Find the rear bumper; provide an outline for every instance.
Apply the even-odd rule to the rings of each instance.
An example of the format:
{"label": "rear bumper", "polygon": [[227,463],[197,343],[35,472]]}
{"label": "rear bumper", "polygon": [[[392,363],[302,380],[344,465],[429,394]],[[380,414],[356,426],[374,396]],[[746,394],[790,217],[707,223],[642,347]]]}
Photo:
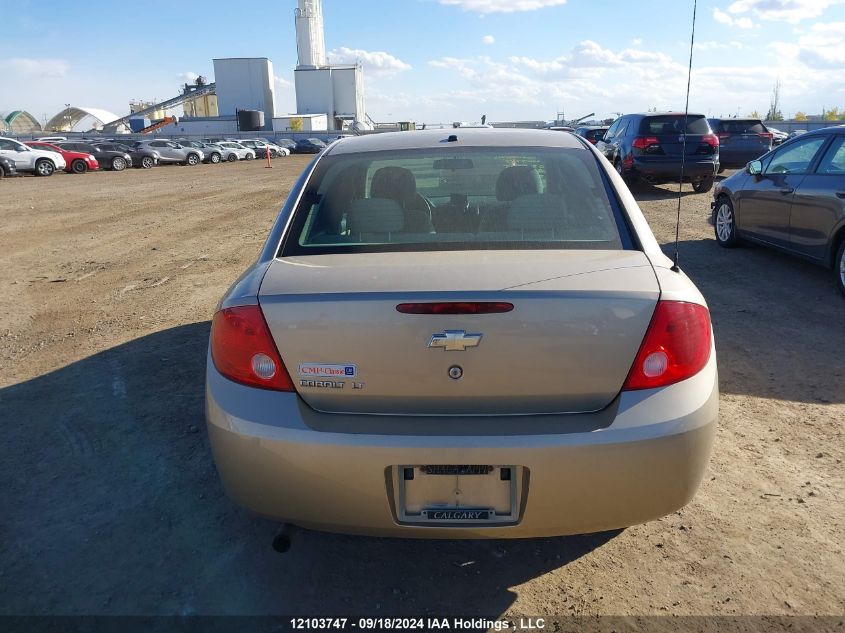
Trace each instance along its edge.
{"label": "rear bumper", "polygon": [[[621,394],[610,418],[599,428],[573,431],[580,416],[542,416],[553,431],[514,435],[528,417],[454,418],[450,434],[424,434],[429,417],[397,420],[396,435],[362,430],[370,423],[390,426],[390,419],[315,413],[295,395],[247,388],[221,377],[209,361],[206,396],[207,425],[217,467],[227,493],[236,502],[264,516],[313,529],[370,535],[429,538],[495,538],[551,536],[592,532],[623,527],[661,517],[687,504],[695,494],[709,459],[718,411],[718,392],[715,355],[697,376],[667,388]],[[501,526],[438,526],[401,524],[397,519],[397,465],[481,464],[522,466],[518,522]],[[478,432],[487,421],[497,434]],[[511,432],[500,432],[505,424]]]}
{"label": "rear bumper", "polygon": [[[631,172],[639,175],[657,180],[672,181],[677,182],[680,175],[681,165],[679,160],[663,161],[634,157]],[[684,180],[710,177],[714,177],[719,166],[719,160],[712,158],[705,160],[687,160],[684,165]]]}

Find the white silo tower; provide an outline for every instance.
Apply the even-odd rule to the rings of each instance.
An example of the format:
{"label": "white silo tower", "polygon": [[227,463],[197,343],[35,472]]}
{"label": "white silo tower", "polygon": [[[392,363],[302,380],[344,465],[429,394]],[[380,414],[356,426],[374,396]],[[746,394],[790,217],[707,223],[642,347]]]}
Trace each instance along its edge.
{"label": "white silo tower", "polygon": [[341,65],[328,65],[326,57],[322,7],[322,0],[298,0],[298,6],[295,10],[298,64],[295,70],[297,113],[301,115],[327,114],[327,129],[334,130],[360,123],[365,126],[363,71],[360,63]]}
{"label": "white silo tower", "polygon": [[326,65],[326,58],[322,6],[322,0],[298,0],[298,7],[295,12],[296,20],[297,47],[298,57],[298,67],[321,67]]}

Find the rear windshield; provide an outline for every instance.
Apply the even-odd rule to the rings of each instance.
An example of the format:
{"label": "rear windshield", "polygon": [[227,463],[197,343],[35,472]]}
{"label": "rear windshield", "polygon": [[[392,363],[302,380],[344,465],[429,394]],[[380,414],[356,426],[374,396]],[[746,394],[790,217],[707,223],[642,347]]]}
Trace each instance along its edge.
{"label": "rear windshield", "polygon": [[761,121],[757,120],[735,120],[721,120],[719,124],[720,131],[735,134],[761,134],[767,131]]}
{"label": "rear windshield", "polygon": [[323,253],[546,248],[621,249],[631,247],[630,234],[592,154],[582,149],[539,148],[449,148],[448,152],[440,148],[328,156],[319,161],[304,190],[283,248],[283,256]]}
{"label": "rear windshield", "polygon": [[[684,114],[678,115],[664,115],[647,117],[642,120],[640,127],[640,135],[678,134],[684,131]],[[686,134],[709,134],[711,131],[707,122],[703,115],[689,115],[687,119]]]}

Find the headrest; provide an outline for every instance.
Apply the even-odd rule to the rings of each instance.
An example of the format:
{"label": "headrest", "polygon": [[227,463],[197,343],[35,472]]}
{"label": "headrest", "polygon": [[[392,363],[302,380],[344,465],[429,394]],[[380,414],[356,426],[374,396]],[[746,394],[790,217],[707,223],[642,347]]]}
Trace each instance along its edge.
{"label": "headrest", "polygon": [[404,211],[397,201],[385,198],[368,198],[351,201],[348,219],[348,225],[352,233],[389,233],[403,230],[405,223],[405,215]]}
{"label": "headrest", "polygon": [[381,168],[376,171],[371,182],[371,191],[370,195],[374,198],[386,198],[394,200],[403,205],[412,200],[416,193],[416,183],[414,175],[410,170],[401,167],[391,166]]}
{"label": "headrest", "polygon": [[529,166],[512,166],[506,168],[499,174],[496,185],[496,196],[498,201],[512,201],[522,195],[535,194],[539,193],[539,176],[535,170]]}
{"label": "headrest", "polygon": [[559,228],[564,225],[566,218],[566,210],[563,198],[549,194],[535,194],[522,196],[512,202],[507,214],[507,225],[509,229],[531,231]]}

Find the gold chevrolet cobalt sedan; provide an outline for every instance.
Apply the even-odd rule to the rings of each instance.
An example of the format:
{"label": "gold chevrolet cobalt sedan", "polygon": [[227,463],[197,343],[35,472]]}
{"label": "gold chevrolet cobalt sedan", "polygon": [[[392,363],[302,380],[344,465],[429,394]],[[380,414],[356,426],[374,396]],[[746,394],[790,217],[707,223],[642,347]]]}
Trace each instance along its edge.
{"label": "gold chevrolet cobalt sedan", "polygon": [[258,259],[225,294],[213,319],[207,369],[207,423],[217,467],[230,498],[257,513],[305,528],[383,536],[453,538],[541,537],[607,530],[659,518],[689,503],[699,485],[710,454],[718,411],[717,368],[709,312],[701,294],[661,251],[633,197],[608,162],[586,141],[568,133],[464,128],[369,135],[337,141],[316,157],[294,186]]}

